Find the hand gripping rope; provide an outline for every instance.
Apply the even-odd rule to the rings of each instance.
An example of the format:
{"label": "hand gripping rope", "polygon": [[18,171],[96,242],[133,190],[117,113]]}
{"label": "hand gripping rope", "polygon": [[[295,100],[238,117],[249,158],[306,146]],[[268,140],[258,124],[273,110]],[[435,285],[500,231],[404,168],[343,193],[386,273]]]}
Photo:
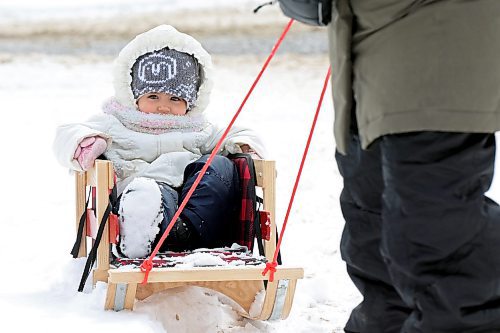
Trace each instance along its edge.
{"label": "hand gripping rope", "polygon": [[[215,156],[219,151],[222,144],[247,101],[256,86],[271,60],[276,53],[281,43],[288,32],[294,20],[292,18],[287,24],[264,64],[262,68],[232,119],[210,155],[178,209],[172,218],[167,228],[158,242],[148,259],[143,262],[140,267],[141,271],[145,273],[142,284],[146,284],[148,280],[149,274],[153,266],[153,259],[159,251],[160,248],[189,200]],[[286,223],[285,219],[285,224],[281,232],[280,237],[274,257],[273,263],[268,263],[264,272],[263,275],[269,270],[271,270],[270,281],[274,278],[274,273],[276,270],[277,263],[276,262],[278,253]],[[299,173],[299,177],[306,156],[304,155]],[[291,202],[287,214],[287,218],[291,207]],[[312,132],[309,137],[308,146],[312,135]],[[316,121],[317,115],[316,113],[315,120]],[[307,146],[305,154],[307,154]],[[296,188],[298,182],[296,180]],[[319,103],[321,104],[322,97]],[[296,189],[294,188],[294,194]],[[293,201],[293,195],[291,200]]]}

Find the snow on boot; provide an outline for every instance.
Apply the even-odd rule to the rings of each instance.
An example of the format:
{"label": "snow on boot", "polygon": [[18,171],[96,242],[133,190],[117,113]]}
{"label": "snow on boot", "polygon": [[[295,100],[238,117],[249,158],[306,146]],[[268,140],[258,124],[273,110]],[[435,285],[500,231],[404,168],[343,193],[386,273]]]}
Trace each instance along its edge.
{"label": "snow on boot", "polygon": [[120,241],[120,250],[127,258],[138,258],[148,256],[151,252],[151,245],[159,231],[159,225],[163,218],[162,198],[160,190],[156,182],[152,179],[140,177],[133,180],[124,190],[120,201],[119,214],[120,232],[121,236]]}

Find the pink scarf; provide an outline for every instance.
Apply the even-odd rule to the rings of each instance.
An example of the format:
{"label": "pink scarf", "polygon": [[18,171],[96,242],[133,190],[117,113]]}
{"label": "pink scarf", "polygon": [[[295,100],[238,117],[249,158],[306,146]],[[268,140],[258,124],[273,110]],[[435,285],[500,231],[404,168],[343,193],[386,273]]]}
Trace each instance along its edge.
{"label": "pink scarf", "polygon": [[135,108],[126,107],[119,103],[115,98],[111,98],[103,104],[103,112],[115,117],[127,128],[133,131],[151,134],[161,134],[169,132],[200,132],[209,124],[203,115],[198,115],[190,116],[189,112],[185,115],[180,116],[178,115],[152,114],[141,112]]}

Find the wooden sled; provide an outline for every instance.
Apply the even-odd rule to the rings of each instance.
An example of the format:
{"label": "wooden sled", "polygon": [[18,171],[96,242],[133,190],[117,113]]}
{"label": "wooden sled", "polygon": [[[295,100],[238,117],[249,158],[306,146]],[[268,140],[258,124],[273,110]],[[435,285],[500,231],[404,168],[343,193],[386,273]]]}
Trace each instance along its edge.
{"label": "wooden sled", "polygon": [[[123,309],[133,310],[135,299],[142,300],[157,292],[172,288],[183,286],[198,286],[211,289],[224,294],[241,306],[240,314],[245,317],[257,320],[265,320],[286,319],[290,312],[293,300],[297,279],[303,278],[303,269],[282,266],[278,266],[274,276],[274,282],[267,281],[270,274],[262,275],[263,267],[241,267],[235,266],[179,268],[153,268],[150,273],[147,284],[141,284],[144,274],[139,268],[131,270],[122,270],[110,268],[110,237],[109,226],[104,226],[106,228],[98,247],[96,265],[93,270],[93,285],[98,281],[102,281],[108,284],[107,294],[105,302],[105,309],[119,311]],[[114,171],[110,161],[97,160],[93,169],[86,172],[76,172],[76,223],[78,228],[80,217],[85,209],[85,196],[86,186],[92,186],[96,188],[96,199],[95,208],[97,221],[101,221],[108,204],[109,196],[109,190],[113,187]],[[270,213],[271,229],[271,235],[269,241],[265,241],[265,255],[268,261],[272,262],[276,246],[275,203],[275,180],[276,174],[274,161],[260,160],[254,160],[257,179],[257,186],[262,188],[264,205],[263,209]],[[250,315],[250,308],[256,297],[261,292],[266,292],[260,313],[256,315]],[[86,242],[82,240],[78,253],[79,257],[87,256]]]}

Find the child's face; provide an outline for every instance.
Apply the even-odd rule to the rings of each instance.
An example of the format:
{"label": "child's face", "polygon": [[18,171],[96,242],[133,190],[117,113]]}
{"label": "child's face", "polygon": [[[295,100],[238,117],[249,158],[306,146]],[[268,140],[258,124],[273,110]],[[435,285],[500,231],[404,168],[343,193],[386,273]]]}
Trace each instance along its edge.
{"label": "child's face", "polygon": [[139,111],[146,113],[162,114],[177,115],[185,115],[187,111],[187,104],[185,100],[179,97],[170,94],[164,93],[149,93],[140,97],[137,101]]}

